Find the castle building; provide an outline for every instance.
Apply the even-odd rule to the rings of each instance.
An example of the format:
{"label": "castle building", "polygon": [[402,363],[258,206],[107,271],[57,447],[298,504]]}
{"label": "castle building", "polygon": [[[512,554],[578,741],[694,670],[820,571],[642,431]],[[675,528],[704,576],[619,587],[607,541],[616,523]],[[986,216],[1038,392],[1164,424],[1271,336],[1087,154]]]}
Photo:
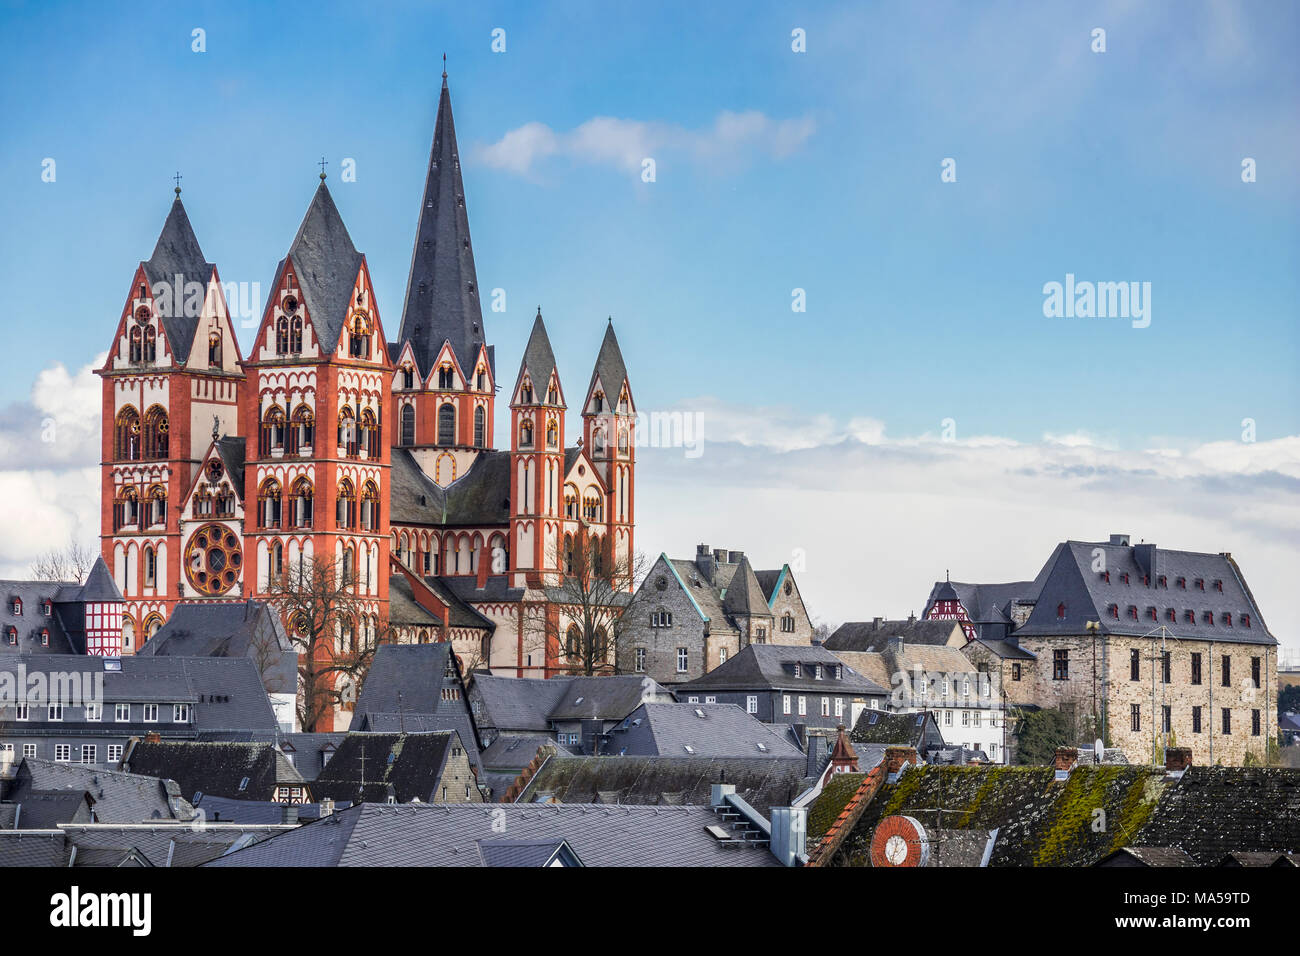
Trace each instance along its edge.
{"label": "castle building", "polygon": [[1269,629],[1239,566],[1229,553],[1212,554],[1161,548],[1152,543],[1131,544],[1130,535],[1118,534],[1099,542],[1068,541],[1059,543],[1033,582],[987,585],[936,581],[927,601],[925,618],[957,622],[972,638],[962,649],[980,669],[997,670],[1007,705],[1058,709],[1074,719],[1071,733],[1082,743],[1102,738],[1106,746],[1121,747],[1130,763],[1161,763],[1165,747],[1190,746],[1208,762],[1234,765],[1265,762],[1277,733],[1278,642]]}
{"label": "castle building", "polygon": [[568,399],[539,308],[508,398],[511,434],[498,450],[493,425],[498,382],[496,355],[484,325],[448,86],[445,72],[397,340],[387,336],[365,255],[357,250],[321,173],[321,181],[275,275],[259,328],[245,356],[235,335],[216,265],[205,259],[178,190],[152,255],[137,266],[101,375],[103,383],[102,554],[124,599],[123,652],[128,653],[158,630],[179,602],[267,600],[271,581],[305,563],[329,561],[354,580],[362,613],[342,641],[451,641],[463,664],[514,676],[548,676],[568,670],[560,640],[569,613],[557,593],[574,547],[598,543],[616,560],[630,561],[634,544],[635,404],[612,322],[606,327],[586,392],[578,399],[583,438],[573,447],[564,445]]}

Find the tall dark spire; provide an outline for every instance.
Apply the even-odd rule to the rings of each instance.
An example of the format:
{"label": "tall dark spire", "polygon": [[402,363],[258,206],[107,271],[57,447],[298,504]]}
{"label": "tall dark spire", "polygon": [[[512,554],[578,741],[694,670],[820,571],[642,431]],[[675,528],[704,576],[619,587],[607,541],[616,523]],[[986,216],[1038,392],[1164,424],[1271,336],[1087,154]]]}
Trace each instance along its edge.
{"label": "tall dark spire", "polygon": [[521,363],[513,394],[517,394],[526,374],[533,388],[534,401],[540,403],[553,373],[557,373],[557,363],[546,330],[539,306],[526,348]]}
{"label": "tall dark spire", "polygon": [[617,403],[623,387],[627,380],[627,373],[616,336],[612,326],[612,317],[610,317],[594,367],[588,390],[587,402],[591,401],[591,393],[595,390],[598,380],[611,409]]}
{"label": "tall dark spire", "polygon": [[187,361],[200,317],[196,315],[185,315],[186,285],[198,282],[205,291],[215,267],[206,261],[179,195],[174,200],[151,257],[142,263],[148,281],[156,296],[165,288],[166,294],[156,299],[158,311],[173,355],[180,364]]}
{"label": "tall dark spire", "polygon": [[419,217],[400,330],[400,340],[410,342],[421,373],[428,375],[444,342],[449,342],[466,376],[473,377],[478,348],[486,342],[471,244],[466,205],[448,86],[444,73],[425,188]]}
{"label": "tall dark spire", "polygon": [[362,254],[357,251],[328,189],[322,179],[289,250],[289,257],[293,262],[311,323],[315,328],[317,337],[332,351],[337,346],[351,301],[352,292],[361,266]]}

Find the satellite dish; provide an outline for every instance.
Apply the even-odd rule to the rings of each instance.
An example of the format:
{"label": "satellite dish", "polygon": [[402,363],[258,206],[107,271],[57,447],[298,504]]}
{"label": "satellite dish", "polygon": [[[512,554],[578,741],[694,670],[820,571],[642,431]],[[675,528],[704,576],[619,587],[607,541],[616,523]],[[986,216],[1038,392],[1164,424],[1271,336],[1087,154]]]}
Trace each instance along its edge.
{"label": "satellite dish", "polygon": [[931,841],[921,823],[911,816],[895,815],[884,818],[877,826],[872,838],[870,852],[872,865],[876,867],[924,867],[929,863]]}

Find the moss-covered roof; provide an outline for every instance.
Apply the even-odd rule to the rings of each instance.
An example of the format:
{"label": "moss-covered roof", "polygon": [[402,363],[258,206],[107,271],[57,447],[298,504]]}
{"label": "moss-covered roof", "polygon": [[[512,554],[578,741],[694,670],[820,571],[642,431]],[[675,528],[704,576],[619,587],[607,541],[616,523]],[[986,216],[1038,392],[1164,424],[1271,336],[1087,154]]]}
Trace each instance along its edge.
{"label": "moss-covered roof", "polygon": [[[1126,766],[1078,767],[1063,781],[1056,781],[1053,768],[1021,767],[930,766],[909,768],[896,783],[884,786],[841,849],[840,862],[868,866],[870,838],[878,822],[886,816],[903,813],[917,818],[926,828],[999,830],[990,866],[1045,866],[1090,865],[1133,839],[1150,815],[1167,784],[1162,771]],[[814,835],[813,813],[809,813],[809,837]],[[819,825],[822,808],[815,805]]]}
{"label": "moss-covered roof", "polygon": [[807,824],[807,842],[810,847],[816,844],[825,834],[845,807],[865,778],[866,773],[843,773],[833,775],[816,799],[809,808]]}

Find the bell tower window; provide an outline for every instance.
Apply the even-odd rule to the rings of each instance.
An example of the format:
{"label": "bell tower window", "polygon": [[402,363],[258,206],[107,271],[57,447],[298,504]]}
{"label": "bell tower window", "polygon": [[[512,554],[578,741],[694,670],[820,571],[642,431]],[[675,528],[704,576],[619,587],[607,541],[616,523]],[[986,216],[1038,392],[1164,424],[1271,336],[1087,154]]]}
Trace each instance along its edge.
{"label": "bell tower window", "polygon": [[455,407],[449,403],[445,403],[440,406],[438,413],[438,445],[453,445],[455,441]]}

